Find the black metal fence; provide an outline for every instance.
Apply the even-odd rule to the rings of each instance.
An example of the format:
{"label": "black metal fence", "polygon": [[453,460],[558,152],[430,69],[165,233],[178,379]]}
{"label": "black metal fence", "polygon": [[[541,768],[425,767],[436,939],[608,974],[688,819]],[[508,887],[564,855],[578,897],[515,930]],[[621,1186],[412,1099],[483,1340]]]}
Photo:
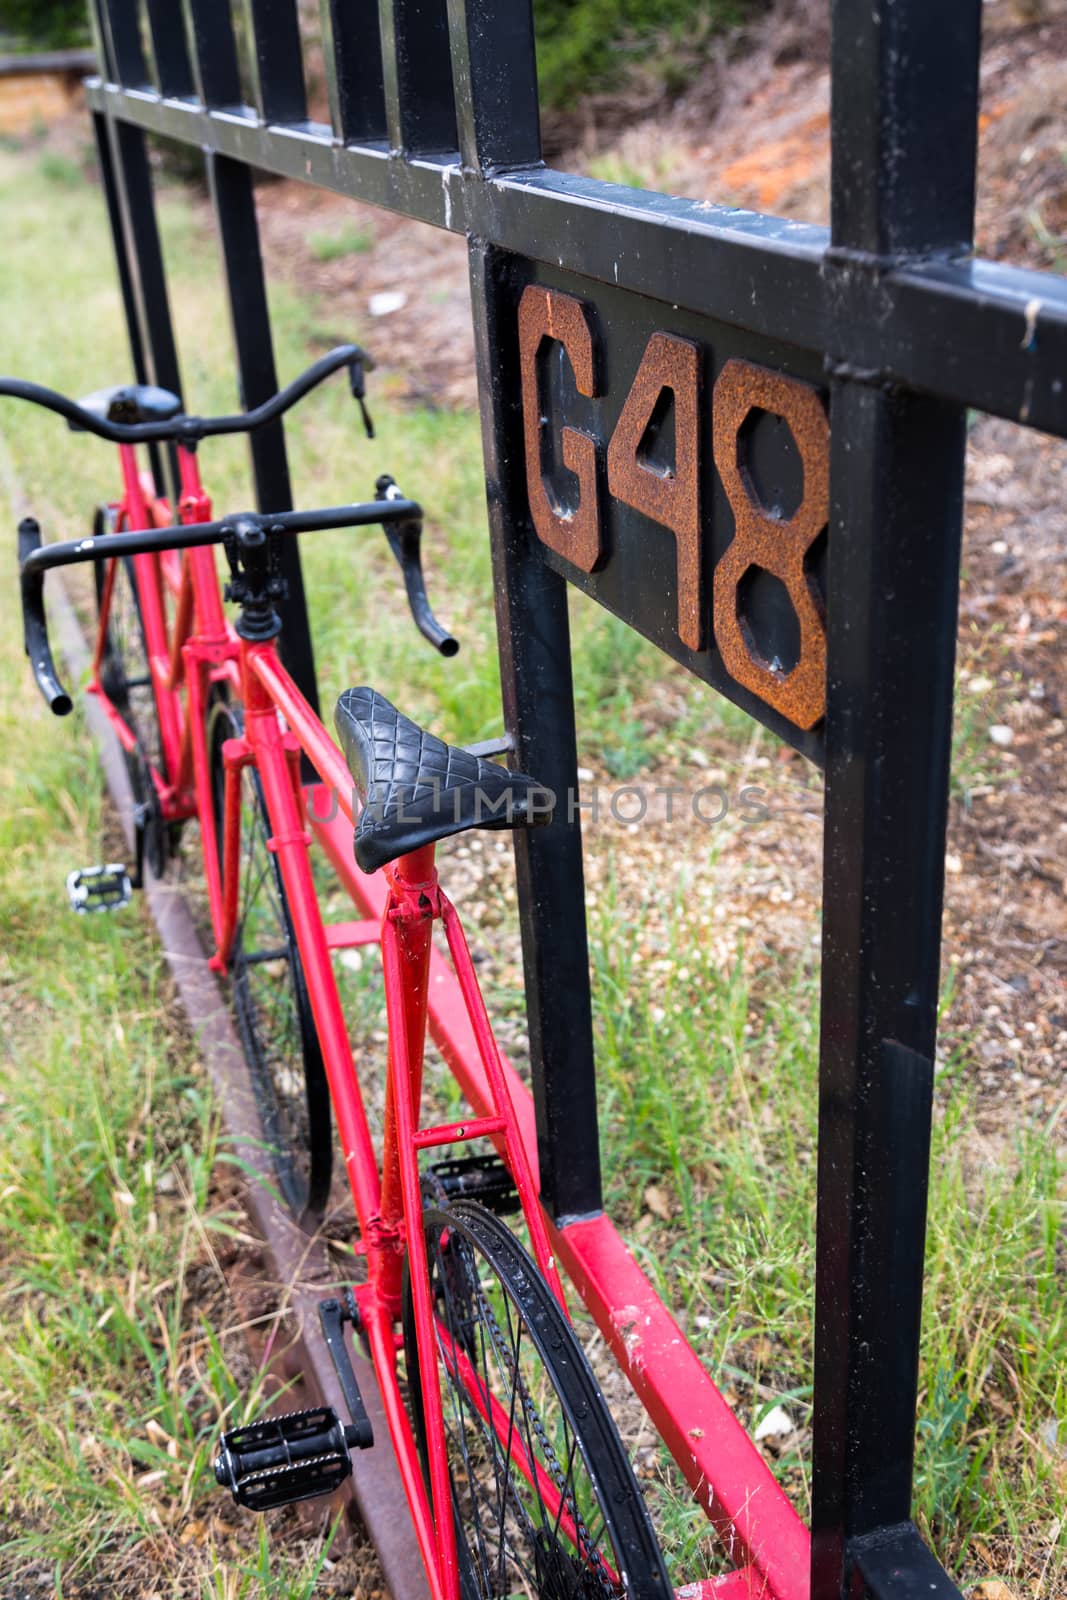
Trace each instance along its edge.
{"label": "black metal fence", "polygon": [[[229,3],[209,0],[96,1],[101,77],[89,86],[137,377],[181,389],[154,208],[146,136],[163,135],[203,149],[225,266],[243,402],[251,407],[276,387],[252,185],[255,168],[323,186],[468,236],[505,714],[521,765],[559,793],[578,788],[566,583],[576,583],[824,769],[826,797],[814,1393],[813,1596],[955,1594],[909,1522],[951,726],[966,408],[1067,436],[1067,284],[972,258],[981,0],[833,0],[831,230],[561,174],[542,166],[530,0],[321,0],[331,124],[309,122],[295,0],[246,0],[252,103],[247,105]],[[579,817],[563,815],[551,827],[518,836],[517,852],[542,1179],[547,1203],[560,1220],[596,1212],[601,1198]],[[287,545],[289,663],[314,702],[314,667],[295,544]],[[281,425],[252,441],[255,486],[263,508],[291,504]]]}

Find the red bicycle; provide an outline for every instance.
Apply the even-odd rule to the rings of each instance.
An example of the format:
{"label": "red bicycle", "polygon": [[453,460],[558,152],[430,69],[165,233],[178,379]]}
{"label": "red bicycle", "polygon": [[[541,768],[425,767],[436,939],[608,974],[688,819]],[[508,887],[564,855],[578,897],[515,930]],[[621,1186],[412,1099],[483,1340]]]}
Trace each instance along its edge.
{"label": "red bicycle", "polygon": [[[35,385],[0,379],[0,394],[30,400],[119,445],[123,496],[99,514],[92,538],[45,546],[32,518],[18,529],[26,648],[43,697],[60,716],[73,706],[54,669],[42,596],[47,570],[92,561],[99,612],[89,692],[102,704],[126,754],[136,801],[138,862],[161,874],[183,821],[198,818],[215,948],[211,965],[228,977],[257,1104],[281,1189],[297,1217],[314,1223],[329,1196],[334,1117],[359,1224],[366,1279],[319,1311],[351,1417],[345,1423],[326,1407],[255,1422],[224,1435],[215,1473],[242,1504],[261,1510],[333,1490],[351,1470],[350,1451],[374,1442],[342,1334],[347,1321],[370,1349],[432,1596],[445,1600],[495,1596],[666,1596],[672,1590],[641,1493],[605,1403],[571,1326],[532,1167],[528,1106],[494,1039],[458,914],[440,887],[433,859],[436,841],[473,827],[516,828],[548,820],[552,801],[531,777],[433,737],[368,687],[342,694],[334,715],[343,755],[286,670],[279,653],[282,541],[318,529],[382,524],[400,563],[416,625],[445,656],[459,648],[430,611],[420,566],[421,509],[384,476],[366,504],[213,520],[195,456],[201,438],[264,426],[342,365],[362,401],[364,354],[351,345],[331,353],[265,405],[238,418],[185,417],[175,396],[142,385],[103,393],[80,405]],[[436,922],[446,937],[457,993],[477,1050],[471,1116],[445,1123],[425,1119],[423,1061]],[[379,940],[390,1032],[381,1157],[375,1150],[333,970],[334,951]],[[315,835],[357,907],[367,902],[350,855],[353,825],[358,868],[385,876],[380,920],[324,921],[308,854]],[[81,910],[112,908],[129,898],[131,877],[116,864],[71,874],[71,901]],[[137,446],[173,447],[181,492],[175,509],[139,467]],[[236,624],[225,619],[214,547],[224,549]],[[518,1212],[528,1250],[500,1218]],[[319,783],[304,783],[301,763],[311,763]],[[456,1155],[477,1140],[481,1153]]]}

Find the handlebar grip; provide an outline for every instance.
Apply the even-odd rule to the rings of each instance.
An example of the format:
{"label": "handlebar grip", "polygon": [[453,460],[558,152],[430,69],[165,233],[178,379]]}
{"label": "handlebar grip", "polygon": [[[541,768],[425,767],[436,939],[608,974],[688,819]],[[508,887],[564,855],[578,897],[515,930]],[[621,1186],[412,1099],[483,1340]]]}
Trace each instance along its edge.
{"label": "handlebar grip", "polygon": [[27,517],[20,522],[18,529],[18,546],[25,649],[41,693],[54,715],[65,716],[71,713],[73,702],[57,677],[48,635],[43,598],[44,572],[26,567],[27,560],[42,544],[40,528],[35,518]]}

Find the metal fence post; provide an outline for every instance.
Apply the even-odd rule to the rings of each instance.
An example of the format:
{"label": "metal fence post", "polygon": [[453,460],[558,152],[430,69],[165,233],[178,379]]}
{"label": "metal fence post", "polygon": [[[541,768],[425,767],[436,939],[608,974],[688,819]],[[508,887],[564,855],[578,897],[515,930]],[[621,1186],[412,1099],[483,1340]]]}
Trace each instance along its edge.
{"label": "metal fence post", "polygon": [[[505,254],[472,240],[470,266],[505,719],[520,768],[533,774],[558,796],[552,825],[515,834],[515,842],[541,1183],[547,1206],[557,1219],[592,1214],[602,1206],[588,952],[578,794],[577,756],[566,583],[541,560],[526,503],[522,422],[514,309],[521,288]],[[540,131],[530,8],[501,9],[484,0],[450,0],[449,15],[463,165],[476,181],[498,164],[537,166],[540,161]]]}
{"label": "metal fence post", "polygon": [[[864,1540],[895,1536],[918,1546],[910,1519],[952,708],[965,431],[961,407],[859,380],[831,354],[831,518],[829,542],[825,840],[814,1396],[812,1600],[840,1600],[864,1569]],[[833,228],[829,265],[839,297],[840,326],[872,313],[884,273],[901,260],[947,253],[970,245],[973,213],[979,6],[931,7],[921,0],[838,1],[833,10]],[[950,72],[953,84],[952,138],[945,127],[941,88]]]}
{"label": "metal fence post", "polygon": [[[208,150],[205,158],[222,259],[237,359],[240,397],[243,407],[252,409],[278,388],[251,170],[248,165]],[[230,16],[212,0],[188,0],[196,53],[193,67],[206,106],[233,105],[240,95],[237,55]],[[288,596],[278,607],[283,623],[282,647],[286,664],[310,705],[319,708],[314,659],[299,552],[295,539],[283,544],[282,572],[288,586]],[[249,437],[258,509],[281,512],[293,506],[283,424],[278,420]],[[268,85],[263,91],[270,105],[272,92]],[[267,50],[264,58],[274,62],[274,52]]]}

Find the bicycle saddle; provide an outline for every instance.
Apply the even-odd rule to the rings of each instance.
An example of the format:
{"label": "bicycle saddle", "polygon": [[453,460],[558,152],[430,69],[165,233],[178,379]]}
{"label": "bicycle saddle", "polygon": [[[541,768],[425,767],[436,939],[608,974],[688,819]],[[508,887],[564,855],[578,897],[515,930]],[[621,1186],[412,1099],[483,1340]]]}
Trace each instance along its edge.
{"label": "bicycle saddle", "polygon": [[[180,399],[170,391],[154,385],[143,384],[117,386],[96,391],[79,399],[77,404],[101,420],[124,424],[165,421],[180,413],[182,408]],[[76,423],[71,422],[67,425],[74,431],[82,431]]]}
{"label": "bicycle saddle", "polygon": [[368,686],[346,690],[337,703],[334,719],[345,757],[364,804],[355,830],[354,851],[358,866],[367,874],[418,847],[473,828],[507,828],[548,822],[551,818],[550,794],[532,778],[443,742],[403,715],[389,701]]}

